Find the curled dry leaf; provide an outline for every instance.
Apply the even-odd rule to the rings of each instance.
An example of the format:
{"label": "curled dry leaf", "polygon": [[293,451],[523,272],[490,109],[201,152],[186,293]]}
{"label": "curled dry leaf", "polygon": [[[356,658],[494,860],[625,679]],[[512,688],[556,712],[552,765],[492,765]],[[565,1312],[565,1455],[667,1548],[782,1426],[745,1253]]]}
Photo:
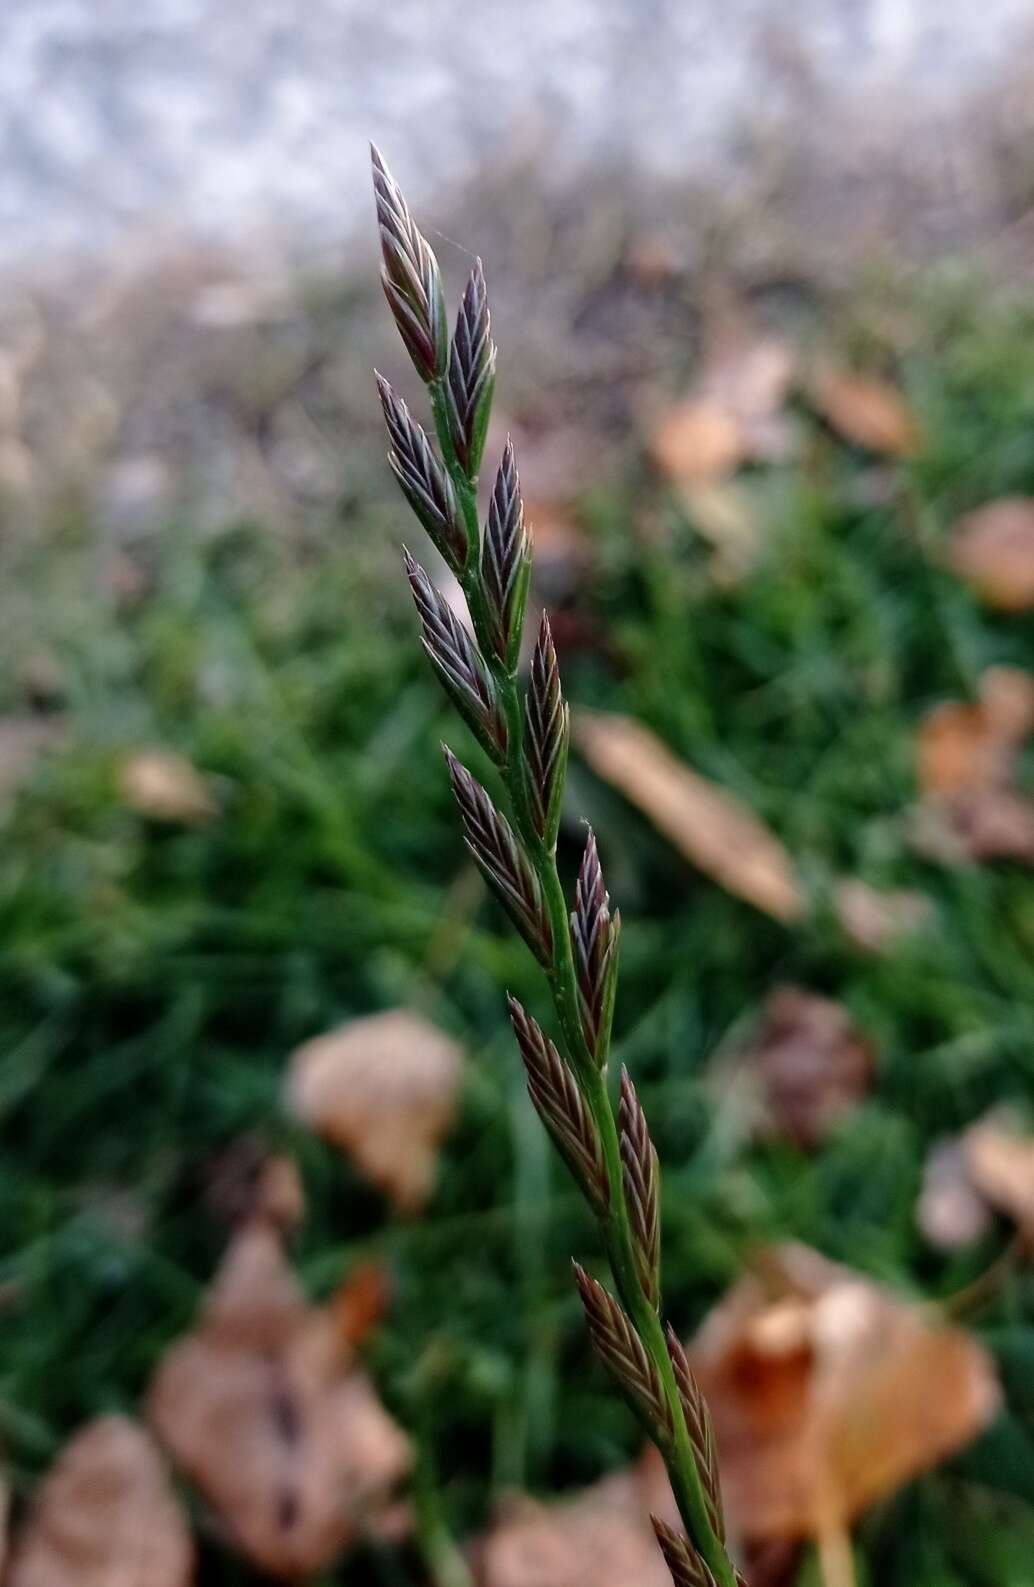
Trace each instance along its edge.
{"label": "curled dry leaf", "polygon": [[810,383],[810,395],[816,409],[834,431],[850,443],[870,451],[900,458],[912,456],[919,451],[922,437],[918,421],[897,389],[881,378],[827,368],[818,372]]}
{"label": "curled dry leaf", "polygon": [[292,1055],[287,1082],[287,1102],[296,1116],[352,1156],[362,1173],[387,1193],[401,1210],[411,1211],[423,1205],[433,1182],[437,1147],[452,1118],[462,1066],[462,1051],[452,1039],[415,1013],[399,1009],[360,1019],[306,1043]]}
{"label": "curled dry leaf", "polygon": [[1008,1118],[992,1115],[967,1131],[961,1141],[967,1173],[976,1191],[993,1207],[1014,1221],[1029,1244],[1034,1245],[1034,1137],[1022,1134]]}
{"label": "curled dry leaf", "polygon": [[9,1587],[187,1587],[193,1579],[193,1546],[187,1520],[173,1491],[165,1465],[150,1436],[141,1426],[122,1416],[104,1416],[86,1425],[68,1442],[42,1482],[16,1547],[6,1582]]}
{"label": "curled dry leaf", "polygon": [[829,1132],[869,1092],[876,1058],[871,1044],[856,1027],[845,1009],[835,1001],[793,986],[775,988],[766,1000],[760,1027],[735,1062],[756,1089],[756,1123],[761,1134],[789,1139],[807,1150],[817,1147]]}
{"label": "curled dry leaf", "polygon": [[212,820],[217,812],[216,804],[200,775],[186,758],[174,752],[160,749],[148,749],[135,752],[124,759],[119,770],[119,790],[126,807],[154,821],[200,825]]}
{"label": "curled dry leaf", "polygon": [[909,890],[880,890],[858,879],[844,879],[837,885],[834,896],[834,910],[844,932],[859,948],[872,953],[883,953],[899,938],[921,931],[931,922],[933,911],[932,901],[924,894]]}
{"label": "curled dry leaf", "polygon": [[233,1142],[212,1164],[207,1177],[207,1196],[214,1212],[225,1224],[236,1225],[258,1219],[266,1221],[286,1235],[301,1225],[305,1212],[304,1190],[295,1160],[287,1156],[269,1153],[261,1140],[250,1133]]}
{"label": "curled dry leaf", "polygon": [[982,674],[977,702],[947,702],[932,709],[920,725],[917,744],[917,774],[922,800],[913,816],[912,835],[916,846],[933,857],[947,860],[1014,858],[1034,863],[1034,806],[1010,785],[1018,751],[1034,726],[1034,677],[1018,668],[994,667]]}
{"label": "curled dry leaf", "polygon": [[255,1223],[237,1233],[214,1280],[196,1330],[171,1346],[158,1368],[148,1394],[149,1418],[171,1455],[203,1492],[240,1548],[265,1571],[282,1577],[304,1577],[324,1567],[361,1531],[373,1524],[411,1463],[408,1440],[384,1410],[365,1375],[351,1368],[336,1309],[307,1305],[285,1260],[278,1235],[267,1223]]}
{"label": "curled dry leaf", "polygon": [[1034,497],[1011,497],[991,502],[964,517],[956,526],[948,545],[947,554],[949,566],[992,606],[1005,611],[1024,611],[1034,605]]}
{"label": "curled dry leaf", "polygon": [[988,1424],[999,1406],[1000,1393],[990,1358],[965,1331],[934,1325],[921,1307],[904,1303],[883,1288],[799,1245],[772,1247],[705,1320],[691,1352],[692,1363],[714,1418],[725,1501],[732,1530],[747,1540],[835,1537],[868,1507],[968,1443]]}
{"label": "curled dry leaf", "polygon": [[772,833],[730,793],[700,776],[682,762],[645,726],[625,716],[582,712],[574,719],[575,738],[591,768],[635,804],[686,858],[728,890],[785,923],[802,918],[807,904],[789,855]]}
{"label": "curled dry leaf", "polygon": [[655,1541],[639,1485],[632,1474],[620,1474],[606,1479],[568,1502],[548,1506],[523,1499],[511,1505],[478,1549],[478,1587],[631,1587],[671,1587],[671,1580]]}
{"label": "curled dry leaf", "polygon": [[957,1250],[973,1242],[988,1232],[993,1222],[989,1206],[974,1184],[968,1170],[965,1150],[959,1140],[941,1139],[931,1148],[924,1165],[922,1184],[916,1208],[917,1223],[927,1242],[940,1250]]}
{"label": "curled dry leaf", "polygon": [[14,793],[44,752],[60,743],[65,731],[65,725],[60,718],[53,716],[0,716],[0,801]]}

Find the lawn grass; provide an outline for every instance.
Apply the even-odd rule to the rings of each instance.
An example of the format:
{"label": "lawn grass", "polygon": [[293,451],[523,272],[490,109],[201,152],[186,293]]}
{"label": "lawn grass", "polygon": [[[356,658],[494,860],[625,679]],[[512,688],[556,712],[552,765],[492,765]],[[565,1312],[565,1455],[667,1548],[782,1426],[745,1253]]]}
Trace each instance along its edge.
{"label": "lawn grass", "polygon": [[[350,499],[321,544],[304,555],[246,521],[213,535],[174,522],[148,552],[153,593],[127,610],[99,587],[90,525],[70,519],[51,558],[13,563],[33,633],[58,659],[69,742],[41,764],[5,819],[0,847],[0,1100],[5,1148],[0,1194],[0,1431],[17,1492],[26,1492],[72,1427],[98,1410],[133,1407],[165,1345],[189,1323],[226,1237],[204,1192],[212,1159],[245,1132],[296,1153],[310,1205],[296,1254],[306,1285],[323,1295],[361,1258],[390,1264],[395,1301],[369,1352],[384,1398],[428,1450],[448,1527],[465,1537],[506,1489],[558,1492],[626,1461],[639,1444],[633,1423],[589,1360],[567,1258],[594,1258],[593,1230],[531,1115],[503,1008],[502,986],[543,1012],[537,969],[469,876],[437,744],[462,740],[423,665],[394,551],[402,520],[390,499]],[[638,459],[579,503],[594,564],[575,601],[607,645],[572,649],[561,661],[572,701],[638,715],[700,771],[734,789],[793,851],[817,904],[804,925],[784,929],[692,871],[622,800],[575,763],[561,846],[573,872],[583,814],[592,820],[625,926],[615,1052],[639,1084],[663,1164],[664,1279],[673,1321],[688,1332],[758,1241],[792,1235],[914,1296],[944,1297],[975,1279],[1007,1242],[1005,1228],[952,1259],[932,1253],[915,1228],[914,1203],[926,1149],[1000,1099],[1034,1100],[1034,893],[1028,873],[1007,865],[951,870],[918,858],[906,841],[916,722],[936,699],[968,696],[987,664],[1034,666],[1032,619],[990,615],[938,563],[937,544],[956,515],[993,495],[1034,492],[1034,309],[942,277],[914,298],[898,372],[927,436],[917,460],[877,468],[806,415],[803,461],[756,477],[766,525],[766,555],[741,586],[720,588],[686,516]],[[336,1154],[287,1121],[280,1104],[285,1058],[300,1041],[341,1021],[405,1001],[460,1038],[470,1057],[462,1105],[426,1216],[399,1222]],[[861,1527],[861,1556],[880,1587],[1022,1587],[1034,1542],[1034,1284],[1019,1270],[971,1321],[1001,1362],[1009,1408],[974,1449],[880,1508]],[[747,1142],[702,1080],[709,1058],[784,980],[841,998],[879,1050],[876,1089],[817,1156]],[[208,777],[222,814],[200,829],[153,826],[125,809],[115,791],[119,755],[150,742],[181,749]],[[937,928],[883,958],[862,955],[832,923],[827,892],[843,874],[930,895]],[[413,1580],[389,1550],[370,1550],[326,1580],[385,1584]],[[214,1536],[206,1536],[202,1582],[227,1585],[252,1578]],[[18,707],[20,629],[6,638],[6,704]]]}

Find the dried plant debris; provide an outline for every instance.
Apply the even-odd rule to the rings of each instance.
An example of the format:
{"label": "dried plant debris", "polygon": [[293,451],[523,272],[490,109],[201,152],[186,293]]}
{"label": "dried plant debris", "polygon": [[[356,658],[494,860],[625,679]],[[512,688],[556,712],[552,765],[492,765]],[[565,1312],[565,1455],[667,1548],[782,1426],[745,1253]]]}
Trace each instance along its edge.
{"label": "dried plant debris", "polygon": [[174,1493],[164,1462],[148,1431],[124,1416],[103,1416],[81,1428],[65,1446],[41,1484],[15,1548],[6,1581],[9,1587],[188,1587],[193,1580],[193,1545],[186,1517]]}
{"label": "dried plant debris", "polygon": [[6,802],[28,776],[44,752],[60,744],[65,734],[66,725],[60,717],[43,715],[9,715],[0,717],[0,805]]}
{"label": "dried plant debris", "polygon": [[916,1218],[927,1241],[941,1249],[957,1249],[986,1234],[995,1211],[1015,1224],[1027,1248],[1034,1251],[1034,1135],[1007,1111],[998,1108],[956,1138],[937,1142],[926,1162]]}
{"label": "dried plant debris", "polygon": [[238,1547],[260,1568],[278,1577],[304,1577],[325,1567],[388,1506],[410,1463],[409,1441],[384,1410],[366,1376],[354,1367],[337,1310],[307,1305],[285,1260],[279,1237],[267,1223],[254,1223],[237,1233],[214,1280],[195,1330],[171,1346],[156,1371],[148,1396],[149,1419],[172,1457],[204,1494]]}
{"label": "dried plant debris", "polygon": [[846,936],[861,950],[875,954],[885,953],[901,939],[921,932],[932,923],[934,908],[932,900],[926,895],[916,891],[901,889],[878,889],[858,879],[844,879],[836,886],[833,901],[835,915]]}
{"label": "dried plant debris", "polygon": [[593,770],[634,803],[686,858],[732,893],[787,924],[801,918],[806,911],[806,900],[789,854],[772,833],[735,796],[696,773],[678,759],[648,728],[626,716],[582,712],[575,717],[575,740]]}
{"label": "dried plant debris", "polygon": [[234,1226],[256,1220],[267,1220],[284,1234],[292,1233],[303,1221],[305,1210],[304,1190],[296,1163],[288,1156],[270,1153],[258,1136],[248,1134],[237,1139],[211,1163],[206,1174],[207,1199],[214,1212],[225,1224]]}
{"label": "dried plant debris", "polygon": [[931,857],[951,864],[971,860],[1012,859],[1034,864],[1034,804],[1012,785],[1017,755],[1034,727],[1034,677],[1018,668],[994,666],[981,676],[977,702],[945,702],[929,712],[920,725],[917,743],[917,776],[921,798],[910,819],[913,845]]}
{"label": "dried plant debris", "polygon": [[1034,497],[1009,497],[990,502],[964,517],[954,528],[947,549],[947,564],[991,606],[1003,611],[1018,612],[1029,610],[1034,603]]}
{"label": "dried plant debris", "polygon": [[420,1016],[401,1008],[360,1019],[304,1044],[292,1055],[286,1086],[287,1105],[296,1116],[349,1154],[365,1177],[385,1191],[401,1211],[413,1211],[423,1205],[432,1187],[438,1146],[451,1121],[462,1070],[462,1052],[457,1043]]}
{"label": "dried plant debris", "polygon": [[993,1418],[1001,1398],[992,1363],[982,1348],[964,1331],[935,1325],[924,1308],[900,1300],[884,1288],[800,1245],[770,1248],[706,1318],[689,1355],[714,1419],[726,1505],[732,1534],[760,1544],[773,1539],[826,1538],[842,1533],[865,1509],[971,1441]]}
{"label": "dried plant debris", "polygon": [[155,748],[136,751],[125,758],[119,769],[119,790],[123,801],[129,810],[156,822],[201,825],[211,821],[217,813],[217,806],[206,784],[189,760],[176,752]]}
{"label": "dried plant debris", "polygon": [[809,394],[818,413],[841,438],[862,449],[895,458],[909,458],[921,449],[922,433],[918,420],[897,388],[881,377],[854,373],[828,366],[818,370],[809,382]]}
{"label": "dried plant debris", "polygon": [[619,1474],[605,1480],[571,1500],[547,1506],[525,1498],[511,1504],[476,1551],[476,1571],[479,1587],[632,1587],[671,1587],[671,1578],[656,1544],[639,1486],[632,1474]]}
{"label": "dried plant debris", "polygon": [[846,1009],[836,1001],[790,985],[775,988],[767,997],[758,1029],[737,1054],[719,1061],[716,1074],[723,1086],[734,1077],[758,1134],[789,1140],[807,1150],[814,1150],[869,1091],[874,1075],[875,1053],[871,1042],[858,1030]]}

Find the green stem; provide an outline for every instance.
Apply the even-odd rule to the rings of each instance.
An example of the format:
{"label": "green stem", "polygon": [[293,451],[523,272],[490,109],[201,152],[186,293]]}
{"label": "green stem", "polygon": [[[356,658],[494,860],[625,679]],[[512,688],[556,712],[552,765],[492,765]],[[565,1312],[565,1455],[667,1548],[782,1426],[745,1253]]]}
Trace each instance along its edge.
{"label": "green stem", "polygon": [[636,1262],[634,1242],[625,1199],[618,1132],[606,1079],[606,1053],[598,1061],[589,1050],[582,1030],[576,974],[568,922],[568,907],[556,865],[555,844],[546,846],[535,829],[524,770],[522,701],[515,674],[498,660],[489,632],[480,580],[480,532],[475,481],[468,479],[456,457],[448,424],[443,382],[431,383],[430,398],[441,452],[462,509],[467,532],[468,554],[461,582],[480,649],[493,676],[507,724],[507,757],[502,773],[512,807],[516,828],[538,877],[550,919],[554,958],[548,977],[566,1052],[588,1103],[601,1138],[607,1167],[610,1206],[600,1228],[617,1289],[664,1386],[674,1438],[653,1427],[647,1429],[661,1450],[687,1534],[713,1574],[718,1587],[737,1587],[735,1574],[723,1546],[711,1527],[704,1493],[659,1315],[643,1289]]}

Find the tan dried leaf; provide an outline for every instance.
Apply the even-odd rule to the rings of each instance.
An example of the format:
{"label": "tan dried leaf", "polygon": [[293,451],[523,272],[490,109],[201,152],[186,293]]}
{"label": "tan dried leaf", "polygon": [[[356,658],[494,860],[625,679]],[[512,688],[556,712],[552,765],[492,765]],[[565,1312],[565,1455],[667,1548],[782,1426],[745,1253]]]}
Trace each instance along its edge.
{"label": "tan dried leaf", "polygon": [[592,769],[634,803],[688,860],[731,892],[785,923],[802,918],[807,904],[789,854],[772,833],[729,792],[708,781],[683,763],[646,727],[626,716],[580,712],[574,720],[575,739]]}
{"label": "tan dried leaf", "polygon": [[348,1367],[349,1349],[333,1307],[318,1308],[307,1305],[285,1260],[278,1234],[266,1223],[256,1222],[238,1233],[223,1259],[195,1330],[171,1346],[159,1366],[148,1393],[148,1416],[166,1447],[212,1505],[239,1547],[266,1572],[283,1577],[303,1577],[323,1568],[386,1507],[410,1463],[409,1441],[385,1412],[365,1375]]}
{"label": "tan dried leaf", "polygon": [[831,1536],[845,1529],[858,1514],[969,1442],[995,1415],[1001,1396],[990,1357],[966,1332],[936,1325],[921,1307],[902,1302],[887,1290],[799,1245],[782,1245],[765,1252],[754,1273],[743,1277],[705,1320],[691,1353],[692,1364],[711,1408],[717,1436],[725,1501],[733,1529],[748,1539]]}
{"label": "tan dried leaf", "polygon": [[555,1505],[543,1505],[524,1498],[511,1506],[480,1546],[477,1575],[479,1587],[631,1587],[671,1587],[671,1581],[656,1543],[636,1479],[629,1473],[608,1478],[571,1500]]}
{"label": "tan dried leaf", "polygon": [[992,606],[1005,611],[1024,611],[1034,605],[1034,497],[1010,497],[991,502],[964,517],[956,526],[948,546],[949,566]]}
{"label": "tan dried leaf", "polygon": [[263,1218],[286,1235],[301,1225],[305,1212],[304,1190],[296,1163],[288,1156],[270,1154],[262,1141],[254,1135],[248,1134],[237,1139],[214,1160],[208,1172],[207,1195],[214,1211],[227,1224],[233,1225]]}
{"label": "tan dried leaf", "polygon": [[650,438],[650,452],[656,464],[667,478],[679,484],[704,484],[724,478],[734,471],[747,454],[747,443],[741,423],[725,406],[708,397],[692,396],[668,410],[655,427]]}
{"label": "tan dried leaf", "polygon": [[775,987],[766,1000],[760,1027],[736,1061],[738,1069],[746,1072],[757,1088],[757,1122],[762,1134],[789,1139],[806,1149],[816,1148],[835,1125],[858,1104],[871,1087],[875,1058],[871,1043],[857,1029],[846,1010],[835,1001],[793,986]]}
{"label": "tan dried leaf", "polygon": [[133,811],[152,820],[193,825],[205,824],[216,816],[217,806],[203,780],[190,762],[176,752],[160,749],[139,750],[126,757],[119,770],[119,790],[124,803]]}
{"label": "tan dried leaf", "polygon": [[66,1444],[40,1486],[24,1528],[17,1541],[7,1580],[8,1587],[187,1587],[193,1578],[193,1546],[187,1520],[175,1495],[162,1459],[146,1429],[123,1416],[105,1416],[87,1424]]}
{"label": "tan dried leaf", "polygon": [[925,1240],[940,1250],[959,1250],[983,1236],[991,1227],[992,1217],[986,1201],[977,1189],[969,1172],[963,1143],[957,1140],[945,1139],[935,1143],[928,1154],[924,1167],[922,1184],[916,1208],[916,1220]]}
{"label": "tan dried leaf", "polygon": [[16,790],[45,751],[60,743],[65,731],[65,725],[61,718],[53,716],[0,716],[0,799],[4,800]]}
{"label": "tan dried leaf", "polygon": [[921,850],[944,860],[1006,858],[1034,861],[1034,805],[1009,785],[1019,748],[1034,726],[1034,677],[1018,668],[998,667],[986,670],[980,681],[979,697],[976,703],[947,702],[931,710],[920,725],[917,743],[917,778],[923,799],[913,821],[913,841]]}
{"label": "tan dried leaf", "polygon": [[829,367],[819,372],[811,382],[811,395],[816,408],[829,425],[845,440],[866,450],[902,458],[912,456],[920,450],[922,437],[918,421],[898,390],[880,377],[855,374]]}
{"label": "tan dried leaf", "polygon": [[933,913],[932,901],[924,894],[909,890],[880,890],[858,879],[844,879],[837,885],[834,896],[835,913],[844,932],[857,946],[868,952],[879,953],[886,951],[897,939],[920,931],[930,923]]}
{"label": "tan dried leaf", "polygon": [[414,1211],[425,1202],[433,1182],[438,1145],[452,1118],[462,1067],[462,1052],[456,1042],[418,1015],[399,1009],[360,1019],[304,1044],[291,1057],[286,1091],[288,1106],[297,1117],[348,1153],[367,1178],[384,1190],[401,1210]]}
{"label": "tan dried leaf", "polygon": [[966,1171],[975,1190],[988,1204],[1014,1221],[1028,1243],[1034,1244],[1034,1137],[1022,1134],[1008,1118],[992,1115],[964,1132],[961,1145]]}

